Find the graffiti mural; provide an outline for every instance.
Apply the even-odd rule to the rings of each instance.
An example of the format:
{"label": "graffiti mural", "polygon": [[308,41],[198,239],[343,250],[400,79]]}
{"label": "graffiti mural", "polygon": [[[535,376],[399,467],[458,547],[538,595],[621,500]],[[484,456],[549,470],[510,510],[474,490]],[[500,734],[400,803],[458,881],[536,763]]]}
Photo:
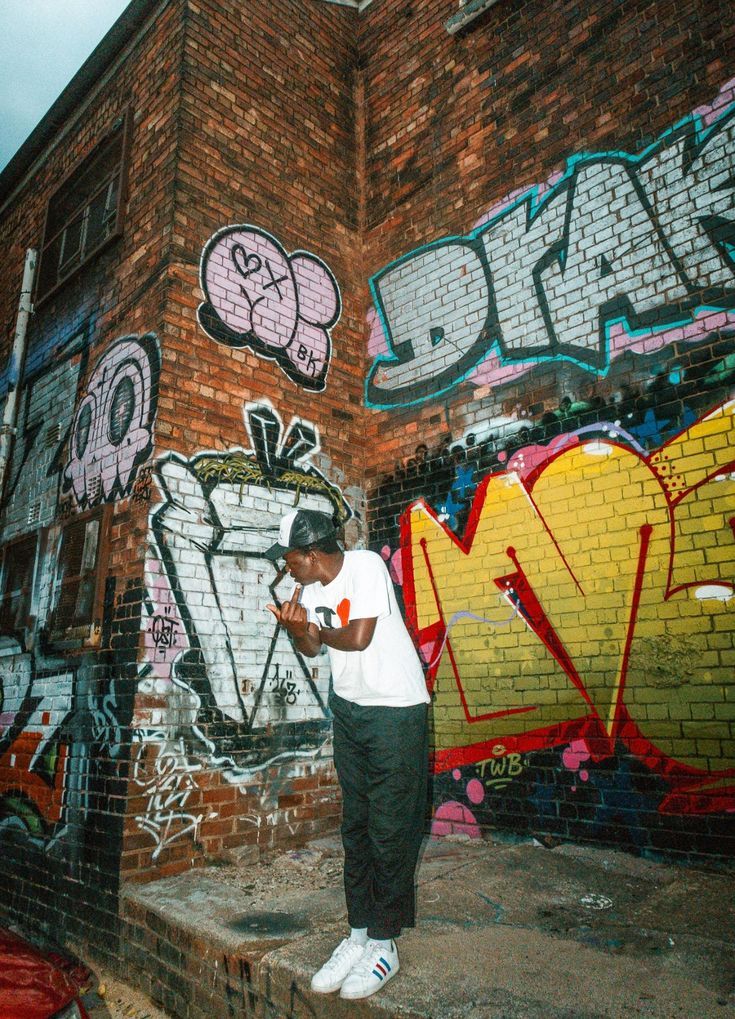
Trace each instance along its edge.
{"label": "graffiti mural", "polygon": [[198,797],[199,787],[193,777],[203,766],[188,759],[181,738],[170,744],[164,731],[135,730],[132,769],[133,796],[142,796],[146,802],[143,812],[135,817],[138,827],[152,836],[155,842],[152,859],[156,860],[162,851],[178,839],[188,836],[196,841],[202,821],[216,818],[216,813],[193,808],[190,799]]}
{"label": "graffiti mural", "polygon": [[180,731],[186,731],[192,753],[206,753],[231,781],[242,782],[272,761],[315,757],[327,739],[329,671],[325,658],[306,662],[264,606],[283,595],[291,584],[263,554],[276,537],[282,513],[296,505],[327,511],[341,523],[352,514],[340,492],[308,461],[319,449],[318,433],[311,425],[295,418],[286,429],[269,403],[246,407],[245,418],[251,449],[232,449],[224,453],[201,453],[189,460],[172,453],[157,461],[154,476],[163,500],[151,513],[151,552],[146,566],[148,593],[144,621],[147,670],[141,687],[165,694]]}
{"label": "graffiti mural", "polygon": [[7,486],[4,495],[4,541],[33,527],[49,526],[58,512],[60,479],[73,417],[79,381],[86,369],[87,349],[85,338],[80,335],[77,342],[68,344],[63,355],[25,379],[20,395],[17,434],[12,453]]}
{"label": "graffiti mural", "polygon": [[[527,463],[522,446],[506,460],[506,469],[482,476],[473,492],[463,536],[450,528],[447,517],[419,499],[402,516],[402,592],[427,667],[434,698],[437,771],[489,762],[492,777],[509,778],[496,760],[555,747],[564,747],[564,767],[581,788],[591,764],[607,760],[621,744],[639,768],[660,778],[659,811],[693,814],[735,809],[735,749],[732,654],[735,550],[735,401],[725,402],[649,452],[611,423],[532,448]],[[469,790],[481,801],[479,786]]]}
{"label": "graffiti mural", "polygon": [[468,236],[440,240],[413,251],[382,269],[370,280],[376,312],[371,316],[369,348],[375,359],[366,383],[366,401],[373,407],[394,407],[421,402],[441,394],[468,378],[477,385],[495,386],[531,373],[538,364],[548,360],[572,362],[594,377],[604,377],[623,352],[652,353],[674,342],[692,343],[735,322],[735,230],[732,213],[735,154],[735,82],[729,82],[711,106],[694,111],[638,156],[622,152],[574,155],[564,170],[540,185],[513,194],[483,216]]}
{"label": "graffiti mural", "polygon": [[108,578],[99,653],[78,653],[71,659],[45,653],[46,637],[41,630],[37,651],[29,652],[11,636],[0,637],[0,841],[12,839],[48,855],[64,838],[69,874],[85,862],[86,849],[77,841],[79,832],[96,814],[96,828],[119,840],[120,818],[98,808],[113,789],[122,790],[126,782],[119,771],[128,741],[126,734],[133,708],[134,685],[131,681],[137,674],[136,654],[140,625],[141,587],[132,583],[117,598],[115,578]]}
{"label": "graffiti mural", "polygon": [[322,260],[306,251],[287,252],[275,237],[253,225],[233,225],[218,231],[206,244],[201,257],[200,280],[206,299],[198,309],[199,322],[207,334],[218,342],[233,347],[249,347],[260,356],[275,361],[290,379],[305,389],[319,391],[325,388],[331,353],[331,330],[341,315],[341,299],[338,285],[330,269]]}
{"label": "graffiti mural", "polygon": [[57,836],[63,828],[65,816],[66,776],[69,757],[70,734],[68,724],[72,709],[72,688],[74,677],[73,671],[49,672],[38,668],[31,654],[25,653],[17,643],[5,639],[0,656],[0,829],[11,825],[20,828],[33,840],[43,844]]}
{"label": "graffiti mural", "polygon": [[63,474],[65,492],[70,490],[77,505],[86,508],[121,498],[131,493],[138,468],[149,456],[153,446],[153,429],[156,413],[160,358],[156,337],[152,333],[141,336],[124,336],[108,347],[97,363],[76,409],[70,435],[68,459]]}
{"label": "graffiti mural", "polygon": [[92,829],[111,846],[120,845],[121,817],[101,806],[125,790],[126,731],[132,715],[142,596],[139,584],[116,597],[116,579],[104,576],[108,563],[100,551],[110,514],[93,508],[146,488],[137,473],[152,450],[160,357],[154,335],[120,337],[107,346],[88,375],[91,324],[76,317],[66,330],[32,337],[19,399],[17,428],[3,501],[3,562],[0,622],[0,853],[19,868],[41,868],[57,878],[63,860],[63,877],[78,882],[87,867],[99,867],[95,847],[85,834]]}

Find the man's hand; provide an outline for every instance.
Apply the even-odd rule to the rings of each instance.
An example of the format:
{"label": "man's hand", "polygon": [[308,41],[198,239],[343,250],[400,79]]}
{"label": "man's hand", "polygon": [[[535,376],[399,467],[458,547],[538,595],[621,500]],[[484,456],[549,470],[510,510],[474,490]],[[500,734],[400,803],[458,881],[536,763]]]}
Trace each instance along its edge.
{"label": "man's hand", "polygon": [[267,604],[267,608],[287,631],[294,641],[299,651],[309,657],[314,657],[319,653],[321,642],[318,635],[319,631],[314,624],[309,624],[306,609],[299,603],[303,587],[296,585],[291,599],[283,602],[279,608],[273,604]]}
{"label": "man's hand", "polygon": [[273,614],[281,625],[297,640],[306,636],[308,625],[308,619],[306,609],[299,603],[302,592],[302,587],[296,584],[291,600],[282,601],[280,609],[273,604],[268,604],[267,607]]}

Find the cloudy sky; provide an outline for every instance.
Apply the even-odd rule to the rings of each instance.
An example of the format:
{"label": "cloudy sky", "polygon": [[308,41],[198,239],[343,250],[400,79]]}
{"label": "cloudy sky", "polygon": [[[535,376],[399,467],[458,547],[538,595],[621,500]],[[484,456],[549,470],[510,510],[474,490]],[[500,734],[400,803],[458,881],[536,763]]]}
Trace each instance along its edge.
{"label": "cloudy sky", "polygon": [[0,170],[8,162],[128,4],[129,0],[0,0]]}

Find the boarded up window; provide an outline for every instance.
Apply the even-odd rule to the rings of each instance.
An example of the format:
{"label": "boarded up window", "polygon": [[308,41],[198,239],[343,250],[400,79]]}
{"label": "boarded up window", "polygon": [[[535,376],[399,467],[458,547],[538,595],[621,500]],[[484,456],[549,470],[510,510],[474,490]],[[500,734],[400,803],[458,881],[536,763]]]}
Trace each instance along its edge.
{"label": "boarded up window", "polygon": [[27,627],[30,612],[37,546],[37,535],[33,534],[7,545],[3,553],[2,592],[2,599],[0,603],[0,625],[4,631],[16,631]]}
{"label": "boarded up window", "polygon": [[37,303],[49,296],[110,241],[122,234],[128,145],[131,118],[128,114],[117,120],[111,132],[83,162],[75,168],[52,196],[48,204],[38,280]]}
{"label": "boarded up window", "polygon": [[101,612],[101,596],[104,564],[103,553],[109,516],[109,507],[104,506],[91,513],[72,520],[64,527],[57,559],[51,615],[49,629],[54,637],[63,637],[69,630],[86,629],[100,622]]}

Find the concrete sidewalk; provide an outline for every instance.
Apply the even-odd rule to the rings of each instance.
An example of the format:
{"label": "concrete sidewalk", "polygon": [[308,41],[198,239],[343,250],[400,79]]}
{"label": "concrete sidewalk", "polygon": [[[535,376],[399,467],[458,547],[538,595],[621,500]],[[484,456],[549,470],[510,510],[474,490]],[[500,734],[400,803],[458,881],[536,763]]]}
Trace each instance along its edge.
{"label": "concrete sidewalk", "polygon": [[550,850],[534,840],[501,843],[428,840],[419,870],[419,921],[399,941],[401,972],[378,995],[359,1003],[311,993],[310,977],[344,934],[346,921],[336,840],[320,840],[305,851],[313,859],[329,859],[325,888],[304,887],[295,865],[293,877],[281,867],[276,885],[262,887],[263,865],[236,865],[199,870],[142,886],[128,886],[123,893],[127,976],[179,1019],[288,1019],[373,1016],[382,1019],[591,1019],[635,1016],[696,1019],[735,1017],[735,880],[733,875],[678,868],[641,860],[619,852],[562,845]]}

